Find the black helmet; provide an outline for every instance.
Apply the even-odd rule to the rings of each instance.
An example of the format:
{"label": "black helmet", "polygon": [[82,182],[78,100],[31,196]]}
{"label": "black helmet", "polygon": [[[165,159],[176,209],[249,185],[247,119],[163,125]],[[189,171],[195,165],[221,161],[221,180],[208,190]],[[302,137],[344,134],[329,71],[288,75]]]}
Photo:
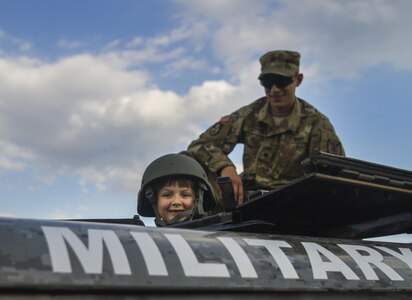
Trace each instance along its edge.
{"label": "black helmet", "polygon": [[158,217],[157,212],[155,212],[154,207],[158,204],[150,199],[150,193],[153,193],[153,187],[151,186],[156,180],[167,177],[174,176],[182,176],[192,178],[197,182],[200,190],[197,194],[195,205],[199,214],[201,214],[214,208],[216,203],[214,194],[205,172],[201,165],[194,159],[186,155],[180,154],[167,154],[153,161],[146,169],[142,178],[140,190],[138,194],[137,209],[139,215],[146,217]]}

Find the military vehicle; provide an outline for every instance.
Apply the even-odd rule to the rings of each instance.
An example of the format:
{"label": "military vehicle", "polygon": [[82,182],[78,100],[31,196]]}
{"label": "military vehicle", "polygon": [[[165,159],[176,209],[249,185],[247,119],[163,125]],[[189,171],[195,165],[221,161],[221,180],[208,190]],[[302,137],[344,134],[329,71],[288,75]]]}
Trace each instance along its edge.
{"label": "military vehicle", "polygon": [[412,172],[349,158],[321,153],[302,162],[306,175],[272,191],[258,191],[250,196],[250,200],[237,207],[230,200],[230,184],[223,182],[225,212],[167,227],[145,227],[139,218],[109,220],[44,220],[0,218],[0,297],[11,299],[199,299],[354,299],[412,299],[412,253],[410,244],[365,241],[364,238],[412,232]]}

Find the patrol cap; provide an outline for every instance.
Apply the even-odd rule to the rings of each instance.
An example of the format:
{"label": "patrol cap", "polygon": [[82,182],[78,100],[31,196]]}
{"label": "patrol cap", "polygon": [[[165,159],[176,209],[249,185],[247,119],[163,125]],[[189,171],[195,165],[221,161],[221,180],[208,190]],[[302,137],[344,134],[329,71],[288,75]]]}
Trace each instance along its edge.
{"label": "patrol cap", "polygon": [[261,73],[259,76],[259,78],[266,74],[276,74],[289,77],[295,75],[299,73],[300,57],[300,53],[298,52],[286,50],[277,50],[275,51],[271,51],[265,54],[260,58],[261,68]]}

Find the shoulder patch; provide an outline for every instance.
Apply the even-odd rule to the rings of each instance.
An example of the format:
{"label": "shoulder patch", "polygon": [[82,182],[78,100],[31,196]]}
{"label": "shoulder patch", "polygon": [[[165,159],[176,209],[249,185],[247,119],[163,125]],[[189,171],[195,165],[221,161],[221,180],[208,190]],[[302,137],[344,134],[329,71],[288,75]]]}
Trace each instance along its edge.
{"label": "shoulder patch", "polygon": [[223,126],[222,123],[219,122],[217,123],[210,128],[209,133],[212,136],[214,136],[218,134],[221,130]]}

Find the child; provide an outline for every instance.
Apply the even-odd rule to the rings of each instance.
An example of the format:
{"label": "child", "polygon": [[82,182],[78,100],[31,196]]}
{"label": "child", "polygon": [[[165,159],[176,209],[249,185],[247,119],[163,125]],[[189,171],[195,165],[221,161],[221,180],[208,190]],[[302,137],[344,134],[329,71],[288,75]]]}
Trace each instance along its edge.
{"label": "child", "polygon": [[157,159],[148,166],[143,174],[141,188],[138,194],[138,212],[141,216],[150,217],[155,217],[155,222],[157,226],[165,226],[191,220],[205,215],[205,212],[212,209],[215,204],[215,199],[212,188],[202,167],[197,161],[183,154],[168,154]]}

